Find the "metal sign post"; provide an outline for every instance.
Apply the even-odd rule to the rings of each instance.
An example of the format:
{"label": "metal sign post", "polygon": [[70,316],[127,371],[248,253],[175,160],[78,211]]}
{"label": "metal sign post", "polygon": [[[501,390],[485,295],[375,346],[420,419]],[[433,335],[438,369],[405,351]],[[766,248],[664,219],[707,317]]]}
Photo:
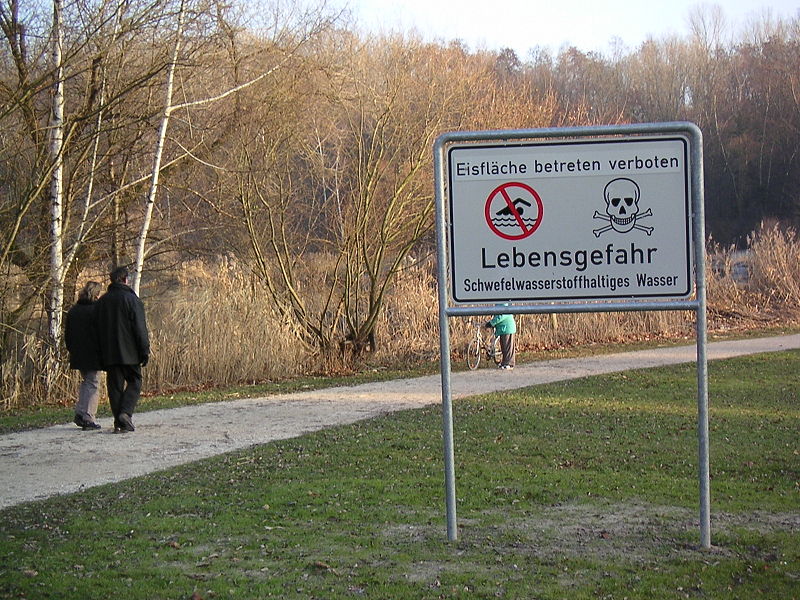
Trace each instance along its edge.
{"label": "metal sign post", "polygon": [[702,134],[691,122],[598,127],[451,133],[438,137],[434,149],[444,453],[448,540],[457,539],[452,413],[449,316],[669,310],[694,310],[697,316],[698,424],[700,479],[700,522],[702,547],[710,548],[710,527],[704,222],[703,209]]}

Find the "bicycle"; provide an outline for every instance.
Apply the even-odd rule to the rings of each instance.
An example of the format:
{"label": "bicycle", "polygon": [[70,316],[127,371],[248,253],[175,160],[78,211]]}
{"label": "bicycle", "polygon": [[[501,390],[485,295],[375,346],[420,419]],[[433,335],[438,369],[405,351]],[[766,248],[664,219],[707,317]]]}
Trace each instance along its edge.
{"label": "bicycle", "polygon": [[470,325],[474,328],[475,334],[468,344],[466,356],[467,364],[470,370],[474,370],[478,368],[482,355],[485,355],[487,360],[493,361],[497,365],[501,363],[502,354],[500,349],[499,338],[492,333],[487,335],[483,333],[484,324],[479,322],[470,321]]}

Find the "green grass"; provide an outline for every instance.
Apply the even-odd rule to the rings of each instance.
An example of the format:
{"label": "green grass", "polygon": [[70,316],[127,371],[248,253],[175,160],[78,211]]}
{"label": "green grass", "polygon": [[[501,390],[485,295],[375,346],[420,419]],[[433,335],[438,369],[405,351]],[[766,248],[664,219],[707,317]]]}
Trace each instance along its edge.
{"label": "green grass", "polygon": [[440,411],[437,407],[409,411],[244,450],[121,483],[7,509],[0,516],[0,598],[124,599],[255,598],[508,598],[543,599],[800,598],[800,380],[800,352],[784,352],[710,363],[712,550],[699,549],[695,368],[687,365],[590,378],[457,401],[454,406],[458,542],[446,541]]}

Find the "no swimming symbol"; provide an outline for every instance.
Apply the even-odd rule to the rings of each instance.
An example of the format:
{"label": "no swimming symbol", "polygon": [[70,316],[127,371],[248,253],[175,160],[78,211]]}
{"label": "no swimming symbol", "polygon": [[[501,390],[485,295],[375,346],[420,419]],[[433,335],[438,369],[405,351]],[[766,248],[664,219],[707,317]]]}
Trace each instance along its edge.
{"label": "no swimming symbol", "polygon": [[541,199],[536,191],[528,185],[517,182],[510,182],[501,185],[492,191],[488,197],[485,206],[485,218],[488,226],[497,236],[510,240],[518,240],[523,239],[533,234],[542,222],[543,206]]}

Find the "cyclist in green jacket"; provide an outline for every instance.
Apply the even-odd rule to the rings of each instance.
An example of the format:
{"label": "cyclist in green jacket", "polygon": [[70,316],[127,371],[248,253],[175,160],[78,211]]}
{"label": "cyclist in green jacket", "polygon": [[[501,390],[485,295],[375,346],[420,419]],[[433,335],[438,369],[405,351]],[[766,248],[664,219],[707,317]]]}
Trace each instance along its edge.
{"label": "cyclist in green jacket", "polygon": [[509,370],[514,368],[515,364],[515,352],[514,335],[516,332],[516,324],[513,315],[507,314],[501,314],[495,316],[490,320],[486,322],[485,327],[490,329],[494,329],[494,334],[499,338],[502,356],[501,362],[499,366],[500,369]]}

